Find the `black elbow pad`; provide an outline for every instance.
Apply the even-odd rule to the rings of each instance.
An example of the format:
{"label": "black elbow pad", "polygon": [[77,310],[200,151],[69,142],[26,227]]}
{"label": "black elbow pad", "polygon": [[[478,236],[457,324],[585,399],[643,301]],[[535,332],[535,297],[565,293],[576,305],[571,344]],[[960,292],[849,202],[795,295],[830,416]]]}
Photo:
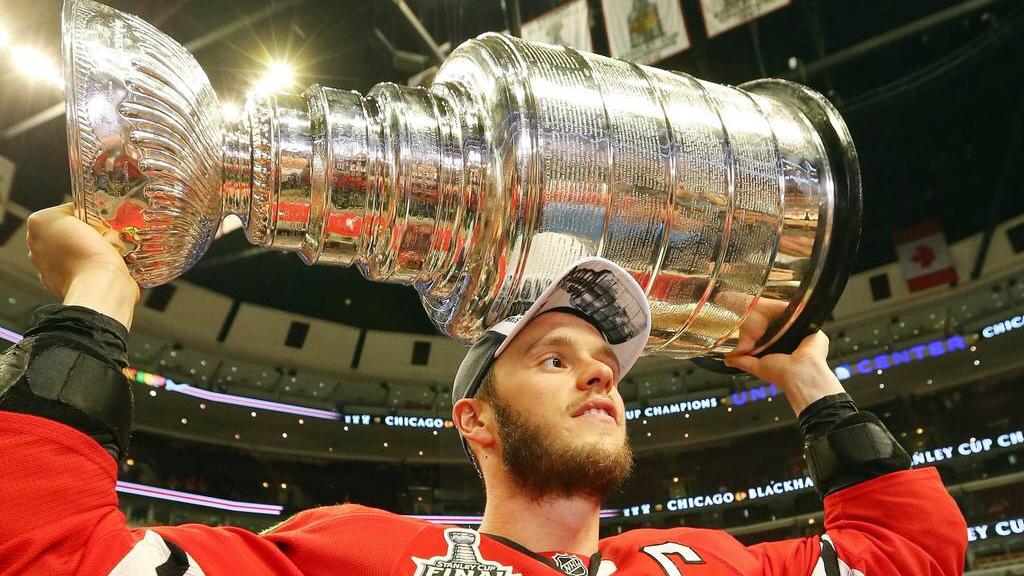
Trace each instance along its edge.
{"label": "black elbow pad", "polygon": [[112,362],[96,357],[96,352],[68,338],[49,334],[39,334],[23,341],[0,357],[0,410],[31,414],[57,421],[73,427],[94,438],[116,459],[122,458],[127,450],[132,418],[132,400],[130,384],[124,375]]}
{"label": "black elbow pad", "polygon": [[859,411],[845,417],[834,425],[825,435],[805,445],[804,450],[810,471],[819,495],[823,497],[838,490],[893,472],[910,468],[911,460],[907,453],[875,415],[869,412]]}

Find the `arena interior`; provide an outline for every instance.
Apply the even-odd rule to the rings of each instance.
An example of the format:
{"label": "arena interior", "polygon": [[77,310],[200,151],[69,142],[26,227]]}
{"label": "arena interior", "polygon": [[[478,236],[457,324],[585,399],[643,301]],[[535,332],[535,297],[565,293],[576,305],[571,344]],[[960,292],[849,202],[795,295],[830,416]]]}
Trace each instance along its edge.
{"label": "arena interior", "polygon": [[[848,124],[859,155],[863,181],[863,232],[852,275],[824,330],[831,340],[830,365],[859,406],[880,417],[920,466],[935,466],[968,523],[967,575],[1024,575],[1024,190],[1017,176],[1024,149],[1024,7],[1013,0],[924,0],[916,2],[760,2],[776,6],[725,30],[708,30],[702,0],[679,0],[689,46],[652,64],[730,86],[767,76],[805,83],[830,98]],[[436,331],[412,287],[368,282],[355,267],[306,266],[294,255],[253,247],[230,222],[204,258],[178,280],[143,292],[129,346],[136,419],[130,450],[119,471],[119,504],[133,526],[195,522],[263,530],[304,509],[350,501],[447,524],[475,527],[483,511],[484,494],[451,423],[451,381],[466,349]],[[693,526],[725,529],[745,544],[820,533],[823,507],[811,481],[792,412],[774,384],[703,368],[699,363],[656,356],[643,358],[619,386],[625,400],[637,471],[602,511],[602,536],[637,527]],[[147,19],[191,49],[230,109],[251,89],[294,90],[313,83],[365,91],[379,82],[428,83],[439,54],[483,32],[523,27],[565,7],[559,0],[260,1],[112,0],[107,3]],[[71,199],[60,66],[60,3],[55,0],[5,0],[0,9],[0,349],[19,341],[37,307],[50,301],[27,258],[25,221],[31,212]],[[593,53],[610,54],[604,2],[584,2]]]}

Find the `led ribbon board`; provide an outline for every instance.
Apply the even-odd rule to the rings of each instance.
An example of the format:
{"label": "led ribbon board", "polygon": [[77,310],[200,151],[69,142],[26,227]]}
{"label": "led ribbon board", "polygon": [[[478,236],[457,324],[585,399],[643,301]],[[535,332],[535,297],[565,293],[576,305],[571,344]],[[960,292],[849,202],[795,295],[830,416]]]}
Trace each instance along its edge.
{"label": "led ribbon board", "polygon": [[236,501],[217,498],[191,493],[124,481],[117,481],[116,490],[123,493],[182,503],[235,512],[271,515],[280,515],[283,510],[282,506],[266,504]]}
{"label": "led ribbon board", "polygon": [[960,350],[965,350],[967,346],[963,336],[955,335],[943,340],[936,340],[887,353],[861,359],[855,362],[840,365],[834,368],[834,372],[839,380],[846,380],[854,376],[874,373],[897,366],[940,356]]}

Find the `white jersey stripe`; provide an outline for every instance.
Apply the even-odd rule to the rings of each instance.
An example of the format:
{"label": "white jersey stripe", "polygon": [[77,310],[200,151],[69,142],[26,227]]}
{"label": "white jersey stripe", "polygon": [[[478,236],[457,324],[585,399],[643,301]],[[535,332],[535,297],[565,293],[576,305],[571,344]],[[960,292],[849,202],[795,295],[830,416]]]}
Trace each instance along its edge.
{"label": "white jersey stripe", "polygon": [[165,567],[163,574],[171,573],[180,576],[206,576],[190,555],[185,554],[184,563],[177,562],[178,566],[172,566],[172,572],[167,572],[165,566],[171,558],[172,554],[170,546],[160,535],[155,532],[147,530],[143,539],[138,542],[126,556],[122,559],[108,576],[157,576],[157,568]]}
{"label": "white jersey stripe", "polygon": [[[838,556],[838,551],[836,555],[838,566],[838,571],[836,571],[834,566],[832,572],[826,570],[825,560],[819,552],[819,558],[810,576],[832,576],[833,573],[837,576],[867,576],[862,572],[852,568]],[[821,545],[823,549],[826,541],[835,549],[829,534],[826,534],[821,537],[822,543]]]}

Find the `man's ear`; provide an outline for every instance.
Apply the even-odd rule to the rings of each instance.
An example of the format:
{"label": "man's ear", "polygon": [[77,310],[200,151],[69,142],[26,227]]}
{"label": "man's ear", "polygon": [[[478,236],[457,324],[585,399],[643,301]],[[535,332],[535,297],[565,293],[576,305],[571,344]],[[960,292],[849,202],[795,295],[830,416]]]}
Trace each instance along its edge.
{"label": "man's ear", "polygon": [[464,398],[457,401],[453,407],[452,416],[453,423],[463,437],[472,444],[476,444],[480,447],[489,447],[497,441],[494,432],[494,423],[493,412],[487,402],[474,398]]}

